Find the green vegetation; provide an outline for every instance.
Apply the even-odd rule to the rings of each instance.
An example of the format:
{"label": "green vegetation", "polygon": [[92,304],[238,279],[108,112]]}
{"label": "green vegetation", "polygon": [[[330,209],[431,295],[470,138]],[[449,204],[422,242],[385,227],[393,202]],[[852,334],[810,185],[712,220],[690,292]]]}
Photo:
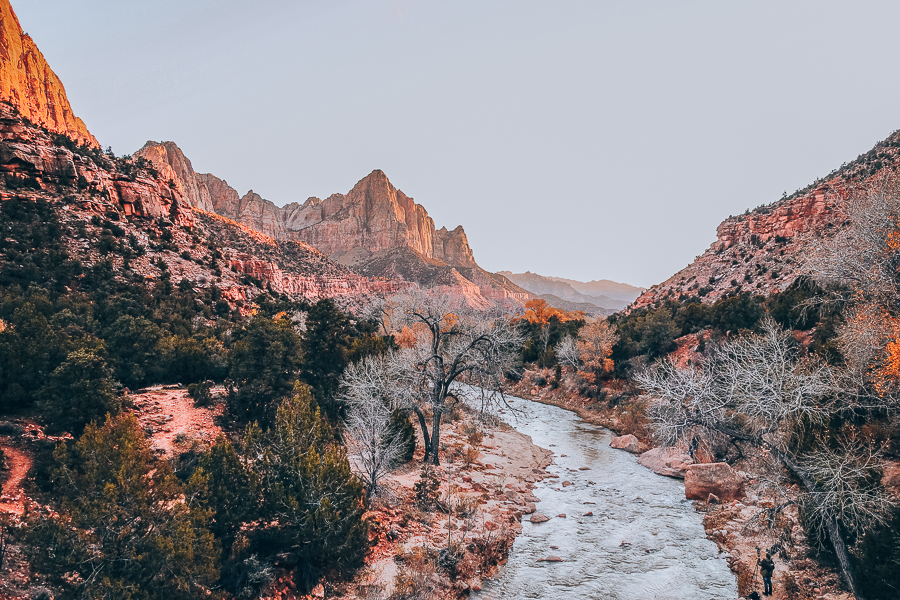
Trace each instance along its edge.
{"label": "green vegetation", "polygon": [[206,525],[208,514],[194,502],[184,500],[184,490],[167,463],[156,458],[135,417],[109,417],[103,426],[89,425],[73,448],[62,444],[55,453],[56,465],[53,475],[57,513],[34,513],[30,515],[27,537],[31,564],[35,570],[50,577],[51,582],[74,597],[97,599],[186,599],[200,597],[218,578],[219,546]]}
{"label": "green vegetation", "polygon": [[[376,323],[353,320],[328,300],[311,305],[269,291],[255,298],[254,317],[244,318],[230,309],[218,287],[183,279],[176,285],[164,260],[154,260],[162,275],[149,281],[129,270],[128,261],[146,252],[133,231],[113,213],[83,222],[61,224],[52,203],[14,198],[0,203],[0,357],[0,412],[35,417],[54,432],[72,431],[78,441],[58,448],[52,465],[36,466],[37,495],[54,510],[31,513],[23,542],[35,570],[66,597],[140,599],[210,597],[255,597],[271,579],[278,554],[293,556],[298,587],[308,589],[327,571],[338,578],[360,567],[369,548],[364,487],[353,474],[335,426],[342,410],[333,398],[347,362],[394,348],[393,338],[378,336]],[[222,436],[208,450],[170,461],[158,459],[136,419],[123,411],[123,389],[173,383],[188,385],[196,404],[209,403],[211,382],[225,382],[229,391],[225,430],[247,430],[241,445]],[[143,221],[153,251],[177,251],[171,223]],[[85,239],[106,258],[88,268],[69,258],[65,238]],[[416,446],[409,420],[396,434]]]}
{"label": "green vegetation", "polygon": [[833,340],[840,313],[840,304],[834,304],[820,307],[808,303],[822,295],[822,290],[813,282],[805,278],[799,278],[783,292],[766,297],[744,293],[729,295],[707,305],[692,297],[679,301],[669,300],[657,307],[636,309],[627,315],[616,314],[609,318],[620,338],[613,348],[612,358],[615,364],[617,376],[628,376],[632,365],[631,360],[640,356],[655,359],[675,350],[675,339],[685,335],[710,330],[714,339],[751,331],[758,331],[764,317],[769,314],[782,327],[805,331],[815,328],[811,350],[835,358]]}

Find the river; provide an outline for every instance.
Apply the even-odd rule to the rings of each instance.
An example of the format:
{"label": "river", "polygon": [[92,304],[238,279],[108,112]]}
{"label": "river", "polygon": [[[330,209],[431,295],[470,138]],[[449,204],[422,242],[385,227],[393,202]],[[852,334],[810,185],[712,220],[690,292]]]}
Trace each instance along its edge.
{"label": "river", "polygon": [[[530,436],[536,445],[554,450],[554,463],[548,470],[559,475],[559,479],[548,478],[538,484],[533,492],[541,501],[536,508],[552,520],[534,525],[524,517],[522,534],[516,539],[507,564],[472,597],[489,600],[554,599],[651,600],[732,600],[738,597],[735,577],[712,541],[706,539],[701,517],[684,496],[683,481],[657,475],[637,463],[635,454],[609,448],[612,432],[586,423],[571,411],[526,400],[513,399],[518,417],[507,411],[502,417],[519,431]],[[549,555],[559,556],[564,562],[538,562]],[[574,484],[563,488],[562,481]]]}

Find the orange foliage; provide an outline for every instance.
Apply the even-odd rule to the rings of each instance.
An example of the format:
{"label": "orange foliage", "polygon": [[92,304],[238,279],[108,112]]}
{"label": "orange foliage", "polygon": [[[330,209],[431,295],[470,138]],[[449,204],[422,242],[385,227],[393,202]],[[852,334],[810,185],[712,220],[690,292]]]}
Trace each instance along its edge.
{"label": "orange foliage", "polygon": [[611,372],[614,367],[614,363],[609,357],[615,344],[618,340],[618,336],[615,332],[615,328],[609,325],[606,320],[598,320],[583,327],[577,341],[580,357],[585,369],[580,374],[593,383],[597,375],[601,375]]}
{"label": "orange foliage", "polygon": [[881,395],[885,395],[900,382],[900,320],[887,314],[883,314],[882,327],[886,327],[891,333],[884,349],[884,354],[880,364],[874,365],[872,370],[875,388]]}
{"label": "orange foliage", "polygon": [[408,326],[404,326],[399,334],[395,334],[395,341],[401,348],[410,348],[414,346],[416,342],[416,335]]}
{"label": "orange foliage", "polygon": [[576,311],[566,312],[551,306],[544,299],[536,298],[525,302],[526,311],[522,318],[533,324],[545,325],[549,322],[551,318],[556,317],[559,322],[565,322],[573,320],[580,320],[584,318],[584,311]]}

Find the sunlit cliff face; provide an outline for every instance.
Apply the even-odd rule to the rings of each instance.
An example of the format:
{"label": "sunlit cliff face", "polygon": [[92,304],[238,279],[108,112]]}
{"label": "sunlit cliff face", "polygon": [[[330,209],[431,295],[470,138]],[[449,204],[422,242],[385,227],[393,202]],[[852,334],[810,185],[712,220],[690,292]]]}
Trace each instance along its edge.
{"label": "sunlit cliff face", "polygon": [[0,0],[0,101],[8,102],[17,107],[21,114],[32,122],[54,132],[65,134],[77,142],[97,147],[98,143],[82,121],[74,115],[62,82],[52,70],[30,36],[23,32],[20,24],[8,0]]}

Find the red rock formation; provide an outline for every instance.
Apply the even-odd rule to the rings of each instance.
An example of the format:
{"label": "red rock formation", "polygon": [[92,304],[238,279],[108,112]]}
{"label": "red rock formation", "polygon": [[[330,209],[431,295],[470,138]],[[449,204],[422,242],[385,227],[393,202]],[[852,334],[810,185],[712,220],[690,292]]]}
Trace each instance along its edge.
{"label": "red rock formation", "polygon": [[722,501],[728,501],[740,499],[744,493],[744,480],[726,463],[710,463],[708,464],[697,464],[689,467],[685,476],[685,495],[687,499],[698,500],[707,500],[712,493]]}
{"label": "red rock formation", "polygon": [[783,290],[802,273],[802,266],[814,240],[819,237],[830,235],[839,230],[846,218],[841,209],[843,201],[853,186],[863,185],[887,171],[895,171],[900,165],[900,132],[893,134],[870,151],[832,173],[828,178],[771,205],[763,206],[739,216],[729,218],[717,228],[717,241],[693,262],[666,281],[649,289],[632,304],[630,309],[654,305],[670,298],[697,296],[704,302],[713,302],[728,293],[743,292],[766,295]]}
{"label": "red rock formation", "polygon": [[185,200],[190,206],[209,211],[214,211],[208,188],[194,171],[190,161],[173,142],[165,142],[158,144],[148,142],[142,149],[137,152],[135,156],[142,156],[152,162],[158,171],[162,180],[167,181],[172,181]]}
{"label": "red rock formation", "polygon": [[99,148],[99,144],[80,118],[75,117],[61,81],[51,69],[31,37],[24,33],[9,0],[0,0],[0,101],[13,105],[25,118],[51,131],[64,134],[79,143]]}
{"label": "red rock formation", "polygon": [[498,303],[521,304],[533,296],[502,276],[489,274],[477,266],[463,227],[436,229],[426,210],[392,185],[384,173],[378,169],[358,182],[348,194],[334,194],[325,199],[310,198],[302,204],[292,203],[280,208],[251,191],[242,197],[224,181],[212,175],[197,174],[178,147],[172,142],[148,142],[136,155],[150,160],[164,177],[173,177],[188,203],[207,212],[206,202],[215,213],[242,224],[276,240],[290,240],[308,243],[333,259],[368,277],[396,279],[415,282],[427,288],[439,287],[442,291],[463,296],[471,306],[485,307]]}
{"label": "red rock formation", "polygon": [[77,153],[55,145],[46,133],[24,123],[22,118],[10,107],[0,104],[0,173],[8,187],[14,182],[25,182],[33,188],[42,191],[59,193],[77,191],[80,187],[86,196],[81,202],[92,203],[91,197],[107,200],[118,205],[126,214],[170,219],[180,226],[193,227],[193,215],[177,189],[170,188],[168,184],[143,174],[129,176],[119,172],[117,164],[110,161],[100,167],[90,155]]}

